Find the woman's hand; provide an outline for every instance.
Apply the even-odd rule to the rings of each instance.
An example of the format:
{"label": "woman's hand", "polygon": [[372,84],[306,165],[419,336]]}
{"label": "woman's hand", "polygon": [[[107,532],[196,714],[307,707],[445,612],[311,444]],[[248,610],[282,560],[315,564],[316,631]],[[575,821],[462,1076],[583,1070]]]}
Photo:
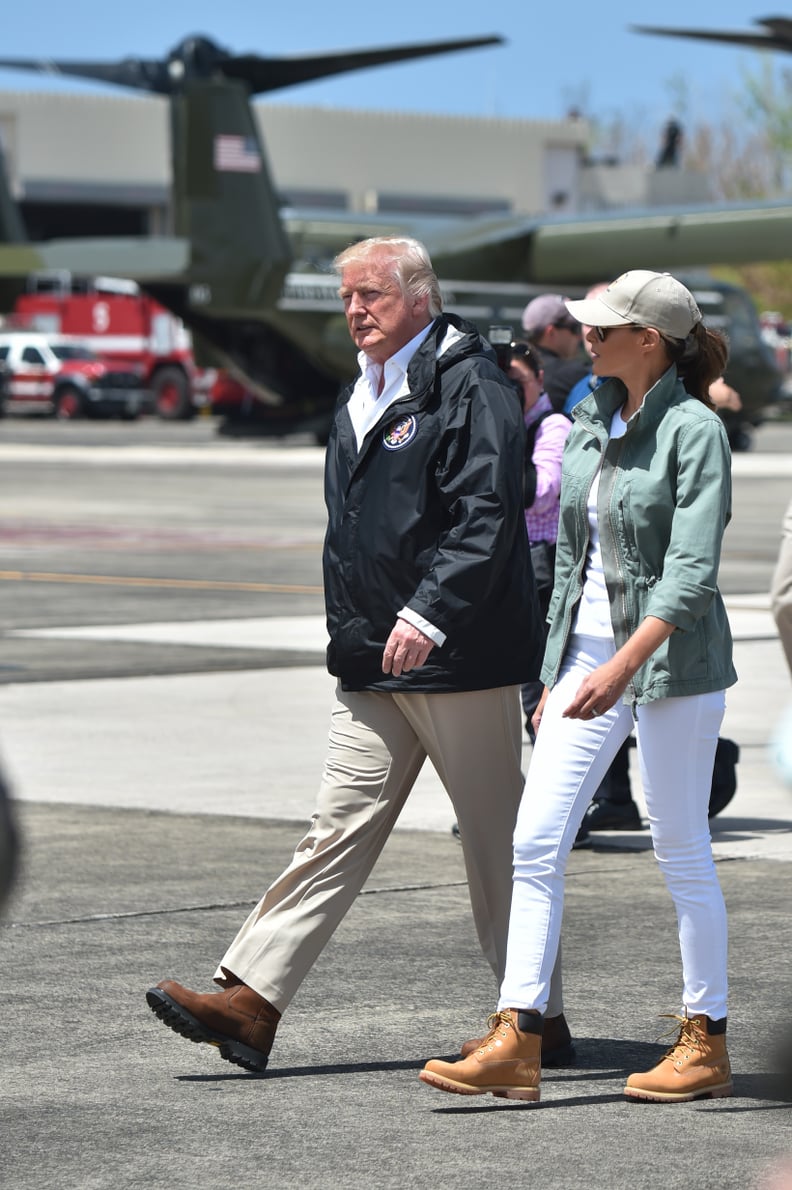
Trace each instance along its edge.
{"label": "woman's hand", "polygon": [[588,720],[606,713],[622,696],[632,675],[629,671],[625,672],[623,664],[617,664],[618,654],[583,679],[573,700],[562,713],[562,717]]}
{"label": "woman's hand", "polygon": [[675,630],[675,625],[654,616],[647,616],[624,646],[617,651],[613,657],[584,678],[573,700],[563,712],[562,717],[589,720],[608,711],[622,696],[632,678],[640,667],[652,654]]}

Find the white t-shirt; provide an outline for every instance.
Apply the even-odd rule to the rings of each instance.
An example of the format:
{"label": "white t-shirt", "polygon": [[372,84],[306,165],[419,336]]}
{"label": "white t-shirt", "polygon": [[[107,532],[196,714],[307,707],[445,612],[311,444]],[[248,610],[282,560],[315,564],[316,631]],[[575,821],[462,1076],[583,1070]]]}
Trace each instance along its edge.
{"label": "white t-shirt", "polygon": [[[613,639],[609,599],[605,581],[597,514],[597,503],[601,469],[597,473],[588,496],[587,509],[590,537],[585,570],[583,590],[572,627],[572,633],[588,636]],[[617,410],[612,417],[609,435],[614,439],[623,436],[626,430],[626,422],[622,419],[621,410]]]}

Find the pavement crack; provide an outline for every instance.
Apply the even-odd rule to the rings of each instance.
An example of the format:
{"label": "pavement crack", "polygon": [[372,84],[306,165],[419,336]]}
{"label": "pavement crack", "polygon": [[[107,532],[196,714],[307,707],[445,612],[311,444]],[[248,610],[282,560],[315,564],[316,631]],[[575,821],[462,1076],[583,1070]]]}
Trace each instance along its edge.
{"label": "pavement crack", "polygon": [[[146,918],[179,914],[204,913],[235,909],[250,911],[258,902],[254,900],[221,902],[109,913],[93,914],[35,921],[15,921],[0,923],[0,929],[10,930],[48,928],[64,925],[96,924],[105,921],[113,921]],[[443,882],[430,882],[415,884],[404,884],[363,889],[359,897],[427,891],[449,888],[467,887],[465,880]]]}

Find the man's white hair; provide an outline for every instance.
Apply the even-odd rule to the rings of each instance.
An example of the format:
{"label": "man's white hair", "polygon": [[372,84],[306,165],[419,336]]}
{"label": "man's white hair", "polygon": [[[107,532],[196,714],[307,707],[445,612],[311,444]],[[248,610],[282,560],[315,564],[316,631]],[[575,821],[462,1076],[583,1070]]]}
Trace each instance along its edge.
{"label": "man's white hair", "polygon": [[340,253],[334,260],[334,267],[338,273],[351,264],[364,263],[374,254],[384,257],[403,293],[418,298],[429,297],[428,313],[434,318],[442,312],[442,298],[438,279],[433,269],[427,249],[419,240],[407,236],[392,235],[367,238],[352,245]]}

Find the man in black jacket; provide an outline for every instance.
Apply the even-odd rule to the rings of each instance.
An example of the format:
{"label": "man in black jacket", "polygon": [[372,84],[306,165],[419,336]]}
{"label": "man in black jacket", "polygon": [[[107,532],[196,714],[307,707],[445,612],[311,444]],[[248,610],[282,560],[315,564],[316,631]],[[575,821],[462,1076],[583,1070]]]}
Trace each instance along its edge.
{"label": "man in black jacket", "polygon": [[338,680],[327,758],[316,812],[290,863],[245,922],[214,973],[221,992],[197,994],[168,979],[146,993],[149,1005],[164,1023],[188,1038],[215,1044],[223,1058],[252,1071],[264,1070],[280,1016],[354,900],[375,862],[428,755],[447,789],[459,824],[475,922],[482,948],[499,980],[503,973],[511,889],[512,833],[522,787],[519,685],[538,673],[542,637],[523,515],[522,484],[523,423],[520,402],[474,327],[442,314],[439,287],[424,247],[414,240],[386,237],[355,244],[336,260],[349,332],[359,351],[360,376],[340,398],[328,446],[325,491],[329,520],[323,554],[329,636],[328,667]]}

